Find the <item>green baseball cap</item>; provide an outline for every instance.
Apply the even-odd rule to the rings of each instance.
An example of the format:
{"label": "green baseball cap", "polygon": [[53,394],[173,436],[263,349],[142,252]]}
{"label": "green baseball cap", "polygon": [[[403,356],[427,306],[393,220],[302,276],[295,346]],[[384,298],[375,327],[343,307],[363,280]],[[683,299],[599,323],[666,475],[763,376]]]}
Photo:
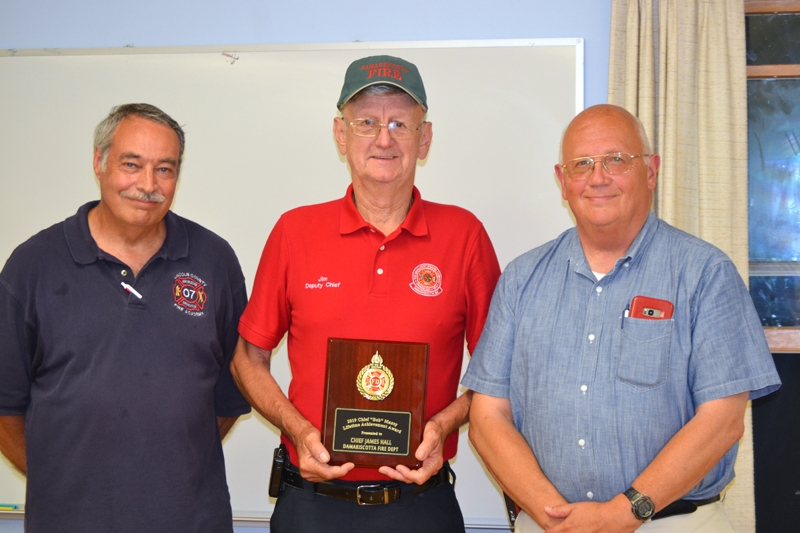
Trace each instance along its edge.
{"label": "green baseball cap", "polygon": [[418,102],[427,112],[428,108],[424,86],[417,67],[412,63],[401,58],[385,55],[367,57],[354,61],[347,69],[341,94],[336,107],[340,110],[356,94],[368,86],[379,84],[388,84],[397,86],[406,92]]}

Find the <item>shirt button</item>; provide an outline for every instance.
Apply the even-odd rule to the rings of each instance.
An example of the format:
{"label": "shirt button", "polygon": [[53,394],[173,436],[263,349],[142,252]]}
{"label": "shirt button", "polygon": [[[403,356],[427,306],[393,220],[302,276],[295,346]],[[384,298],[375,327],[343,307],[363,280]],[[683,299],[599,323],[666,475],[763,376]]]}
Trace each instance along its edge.
{"label": "shirt button", "polygon": [[121,272],[122,277],[123,276],[127,276],[128,273],[127,270],[123,269]]}
{"label": "shirt button", "polygon": [[588,388],[586,385],[582,385],[581,387],[581,391],[585,392],[589,389]]}
{"label": "shirt button", "polygon": [[376,232],[376,230],[371,228],[370,227],[370,231],[374,233]]}
{"label": "shirt button", "polygon": [[601,293],[603,290],[603,288],[599,286],[595,288],[597,293]]}
{"label": "shirt button", "polygon": [[623,265],[624,268],[629,268],[630,264],[630,262],[625,262]]}
{"label": "shirt button", "polygon": [[386,248],[385,247],[383,244],[380,248],[381,252],[382,251]]}
{"label": "shirt button", "polygon": [[588,337],[589,340],[592,341],[595,339],[595,335],[594,334],[590,334]]}
{"label": "shirt button", "polygon": [[593,499],[593,492],[589,491],[591,492],[587,492],[587,496],[589,499]]}
{"label": "shirt button", "polygon": [[578,442],[579,445],[583,447],[586,444],[584,439],[580,439]]}
{"label": "shirt button", "polygon": [[377,271],[378,274],[381,275],[383,274],[383,269],[381,268],[380,267]]}

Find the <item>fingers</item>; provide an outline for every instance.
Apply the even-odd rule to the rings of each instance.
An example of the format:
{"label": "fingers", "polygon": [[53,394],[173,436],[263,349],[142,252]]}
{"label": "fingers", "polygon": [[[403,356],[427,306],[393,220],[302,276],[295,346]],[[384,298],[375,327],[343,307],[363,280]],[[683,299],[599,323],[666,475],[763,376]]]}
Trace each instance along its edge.
{"label": "fingers", "polygon": [[305,469],[302,465],[300,468],[302,477],[313,483],[339,478],[345,475],[356,466],[352,463],[348,463],[338,466],[332,466],[316,462],[317,463],[307,464]]}
{"label": "fingers", "polygon": [[[430,421],[425,426],[422,441],[415,452],[415,458],[423,463],[419,469],[413,470],[403,465],[399,465],[395,468],[384,466],[379,469],[380,473],[392,479],[406,483],[423,484],[441,469],[443,465],[442,451],[443,447],[443,441],[439,425]],[[331,456],[322,443],[320,432],[315,428],[311,427],[297,439],[296,444],[299,462],[299,466],[302,477],[312,482],[317,482],[342,477],[354,468],[354,463],[348,463],[338,466],[327,465]]]}
{"label": "fingers", "polygon": [[417,470],[411,470],[404,467],[399,467],[397,469],[404,468],[402,472],[406,478],[417,484],[424,484],[432,476],[437,473],[442,466],[443,463],[440,456],[437,461],[426,460],[422,467]]}
{"label": "fingers", "polygon": [[379,467],[379,472],[384,475],[392,479],[400,481],[406,483],[413,483],[413,481],[403,475],[403,473],[398,469],[403,468],[407,471],[409,470],[404,467],[398,466],[397,469],[386,466]]}
{"label": "fingers", "polygon": [[311,455],[299,456],[299,467],[302,477],[309,481],[314,483],[327,480],[339,478],[345,475],[353,469],[355,465],[352,463],[346,463],[342,465],[334,466],[319,461]]}
{"label": "fingers", "polygon": [[443,448],[446,435],[442,435],[441,428],[431,419],[425,426],[423,434],[423,439],[415,453],[415,457],[420,461],[426,461],[430,455],[435,455],[437,451],[440,455]]}
{"label": "fingers", "polygon": [[[327,450],[321,442],[321,437],[318,430],[315,429],[307,433],[303,439],[303,444],[308,454],[321,463],[326,463],[330,460],[330,456]],[[298,449],[298,454],[301,452]]]}
{"label": "fingers", "polygon": [[312,428],[299,438],[297,444],[297,451],[299,463],[299,467],[302,477],[312,482],[318,482],[338,478],[344,476],[356,466],[351,462],[336,466],[328,465],[330,459],[330,455],[322,443],[319,431],[314,428]]}
{"label": "fingers", "polygon": [[443,467],[443,461],[441,455],[431,455],[423,463],[419,469],[413,470],[404,465],[398,465],[394,468],[386,466],[380,468],[379,472],[393,479],[407,483],[423,484],[432,476],[438,472]]}
{"label": "fingers", "polygon": [[395,468],[383,466],[378,470],[389,478],[408,483],[423,484],[436,472],[430,472],[423,467],[418,470],[412,470],[402,465],[399,465]]}
{"label": "fingers", "polygon": [[546,514],[553,518],[566,518],[571,512],[574,506],[571,504],[566,504],[550,507],[549,506],[544,508]]}
{"label": "fingers", "polygon": [[425,461],[433,450],[442,443],[435,431],[429,431],[429,425],[427,425],[423,434],[423,439],[416,451],[415,454],[416,459],[420,461]]}
{"label": "fingers", "polygon": [[407,483],[423,484],[433,475],[437,473],[443,466],[442,452],[443,448],[443,440],[439,425],[430,420],[425,427],[422,441],[415,452],[415,458],[423,463],[419,469],[413,470],[404,465],[398,465],[394,468],[386,466],[380,468],[379,472],[393,479]]}

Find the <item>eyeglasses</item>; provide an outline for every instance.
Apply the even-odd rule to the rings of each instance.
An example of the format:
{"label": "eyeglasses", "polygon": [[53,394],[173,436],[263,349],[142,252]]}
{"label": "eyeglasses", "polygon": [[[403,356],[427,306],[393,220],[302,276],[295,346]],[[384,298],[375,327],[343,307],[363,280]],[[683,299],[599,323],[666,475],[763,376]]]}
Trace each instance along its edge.
{"label": "eyeglasses", "polygon": [[349,122],[342,118],[343,121],[351,126],[354,134],[363,137],[374,137],[378,135],[382,127],[386,127],[391,137],[396,140],[403,140],[411,138],[420,127],[410,122],[392,121],[387,124],[382,124],[373,119],[359,119]]}
{"label": "eyeglasses", "polygon": [[617,152],[608,154],[576,158],[568,161],[561,166],[573,180],[585,180],[589,178],[594,170],[595,163],[601,162],[606,171],[613,175],[619,175],[628,172],[632,167],[634,159],[640,157],[647,157],[653,154],[647,154],[633,155],[626,153]]}

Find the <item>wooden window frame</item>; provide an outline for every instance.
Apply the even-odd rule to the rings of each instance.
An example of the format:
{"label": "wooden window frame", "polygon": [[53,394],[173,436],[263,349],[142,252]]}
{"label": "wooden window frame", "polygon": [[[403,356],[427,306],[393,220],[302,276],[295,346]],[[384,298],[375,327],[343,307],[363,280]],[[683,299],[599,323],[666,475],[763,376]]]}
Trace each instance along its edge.
{"label": "wooden window frame", "polygon": [[800,12],[800,1],[794,0],[744,0],[744,6],[745,14],[760,14],[783,13],[793,13]]}
{"label": "wooden window frame", "polygon": [[[772,327],[765,327],[764,330],[771,352],[800,353],[800,328]],[[744,0],[744,15],[783,13],[800,13],[800,1],[794,0]],[[747,66],[747,79],[776,78],[800,78],[800,64],[793,64],[789,65],[755,65]],[[793,263],[799,267],[798,263]]]}
{"label": "wooden window frame", "polygon": [[[745,0],[744,5],[744,9],[745,15],[769,14],[782,13],[800,13],[800,1],[794,0]],[[800,65],[796,64],[790,64],[788,65],[751,65],[747,66],[747,78],[789,78],[800,77]]]}
{"label": "wooden window frame", "polygon": [[800,64],[792,64],[788,65],[750,65],[746,66],[748,79],[770,78],[796,78],[800,77]]}

